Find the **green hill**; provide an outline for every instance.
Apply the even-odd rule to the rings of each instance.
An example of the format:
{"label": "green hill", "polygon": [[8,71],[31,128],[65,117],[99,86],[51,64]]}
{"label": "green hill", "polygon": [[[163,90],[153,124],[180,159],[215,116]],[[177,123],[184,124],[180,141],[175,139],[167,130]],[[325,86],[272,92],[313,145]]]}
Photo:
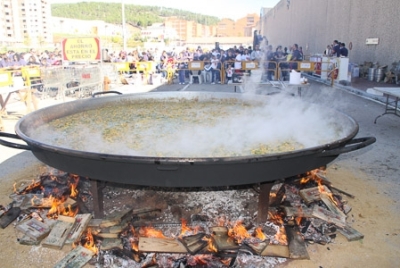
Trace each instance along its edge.
{"label": "green hill", "polygon": [[[216,25],[219,20],[217,17],[209,16],[171,8],[125,4],[125,22],[137,26],[141,26],[143,27],[152,25],[154,23],[161,23],[165,17],[177,16],[188,21],[194,21],[201,24],[208,25]],[[122,8],[121,4],[117,3],[91,2],[79,2],[81,3],[65,4],[52,4],[51,7],[52,16],[84,20],[100,20],[114,24],[121,24],[122,12]]]}

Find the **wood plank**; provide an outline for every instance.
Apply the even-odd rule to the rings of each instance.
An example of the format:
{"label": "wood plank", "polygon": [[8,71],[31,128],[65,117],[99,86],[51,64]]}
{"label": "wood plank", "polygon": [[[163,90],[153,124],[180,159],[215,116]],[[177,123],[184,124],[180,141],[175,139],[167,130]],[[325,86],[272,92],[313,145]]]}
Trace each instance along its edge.
{"label": "wood plank", "polygon": [[20,232],[34,240],[40,241],[49,234],[51,229],[49,226],[42,222],[34,218],[32,218],[28,220],[21,223],[16,226],[16,230],[20,231]]}
{"label": "wood plank", "polygon": [[52,248],[58,249],[62,249],[63,246],[65,242],[68,237],[68,235],[73,226],[75,222],[75,218],[71,217],[63,216],[59,215],[56,223],[53,227],[48,237],[42,242],[42,246]]}
{"label": "wood plank", "polygon": [[343,219],[334,213],[319,206],[315,205],[313,208],[313,210],[312,215],[317,218],[321,219],[329,223],[332,223],[339,227],[343,227],[342,228],[347,224],[342,220]]}
{"label": "wood plank", "polygon": [[305,242],[297,226],[289,226],[285,225],[285,229],[287,236],[289,252],[289,258],[294,259],[310,259],[306,246]]}
{"label": "wood plank", "polygon": [[232,237],[228,236],[228,228],[226,227],[211,227],[210,230],[212,233],[212,238],[215,246],[217,247],[218,251],[239,249],[240,247],[234,240]]}
{"label": "wood plank", "polygon": [[284,245],[269,245],[262,251],[261,256],[276,257],[289,258],[289,250],[288,246]]}
{"label": "wood plank", "polygon": [[353,228],[351,226],[347,225],[346,226],[342,228],[338,228],[339,233],[340,233],[347,238],[348,241],[355,241],[360,240],[364,238],[364,235]]}
{"label": "wood plank", "polygon": [[1,216],[0,220],[0,224],[1,228],[5,228],[12,222],[20,215],[21,209],[18,207],[12,207]]}
{"label": "wood plank", "polygon": [[77,214],[75,217],[75,222],[68,234],[67,240],[66,240],[65,244],[71,244],[79,239],[82,234],[86,229],[92,217],[93,216],[89,213],[85,214]]}
{"label": "wood plank", "polygon": [[161,238],[143,237],[139,237],[139,251],[144,252],[149,252],[170,253],[182,253],[184,254],[188,253],[186,249],[178,240],[171,238]]}
{"label": "wood plank", "polygon": [[53,268],[80,268],[84,266],[94,255],[94,253],[88,249],[87,249],[80,245],[79,244],[76,248],[71,251],[62,259],[58,262],[56,264]]}
{"label": "wood plank", "polygon": [[131,216],[132,216],[132,209],[126,209],[126,210],[115,212],[113,213],[109,216],[104,219],[103,220],[100,225],[101,228],[104,228],[114,226],[119,224],[124,220],[125,220]]}
{"label": "wood plank", "polygon": [[117,248],[122,250],[123,248],[122,242],[121,239],[117,238],[118,239],[112,238],[105,238],[101,243],[101,250],[108,250],[112,249]]}
{"label": "wood plank", "polygon": [[328,193],[324,192],[321,192],[320,197],[321,195],[321,199],[326,206],[327,206],[329,210],[337,215],[341,218],[341,221],[345,222],[346,218],[346,216],[336,205],[332,200]]}
{"label": "wood plank", "polygon": [[185,247],[190,254],[195,254],[199,251],[203,249],[208,244],[207,241],[203,240],[203,237],[207,234],[201,233],[199,233],[194,235],[178,238],[178,239]]}
{"label": "wood plank", "polygon": [[284,206],[286,207],[283,207],[284,212],[287,217],[313,217],[312,214],[312,208],[292,207]]}
{"label": "wood plank", "polygon": [[322,192],[326,192],[331,193],[331,191],[324,185],[321,186],[313,187],[300,190],[299,193],[299,194],[307,205],[311,204],[312,202],[319,201],[321,200],[320,193]]}

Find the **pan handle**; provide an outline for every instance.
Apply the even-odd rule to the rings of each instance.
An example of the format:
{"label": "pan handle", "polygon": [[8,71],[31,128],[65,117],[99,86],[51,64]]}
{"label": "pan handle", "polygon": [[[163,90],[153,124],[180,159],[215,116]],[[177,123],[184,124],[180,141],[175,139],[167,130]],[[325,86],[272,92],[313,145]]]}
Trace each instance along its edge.
{"label": "pan handle", "polygon": [[[27,145],[15,143],[10,142],[0,139],[0,144],[4,146],[17,149],[30,150],[31,150],[31,147]],[[4,137],[17,139],[22,140],[20,137],[15,134],[0,132],[0,137]]]}
{"label": "pan handle", "polygon": [[353,151],[363,148],[372,144],[376,142],[376,138],[374,137],[362,137],[364,138],[359,138],[353,139],[346,143],[344,147],[342,147],[330,150],[327,150],[321,153],[321,156],[333,156]]}
{"label": "pan handle", "polygon": [[99,96],[99,95],[112,94],[116,94],[120,95],[124,94],[118,91],[102,91],[100,92],[96,92],[92,94],[92,96],[93,98]]}

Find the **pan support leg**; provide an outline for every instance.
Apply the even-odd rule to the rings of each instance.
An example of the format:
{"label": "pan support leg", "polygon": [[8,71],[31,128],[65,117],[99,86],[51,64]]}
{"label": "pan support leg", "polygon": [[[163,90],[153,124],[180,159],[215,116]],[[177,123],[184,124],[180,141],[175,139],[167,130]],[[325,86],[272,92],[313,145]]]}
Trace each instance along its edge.
{"label": "pan support leg", "polygon": [[262,183],[260,186],[260,191],[258,201],[258,207],[257,220],[256,220],[258,224],[262,224],[266,222],[268,218],[269,202],[270,192],[272,187],[274,183],[272,182],[268,182],[270,183]]}
{"label": "pan support leg", "polygon": [[90,188],[92,195],[93,199],[93,203],[94,217],[100,219],[104,217],[104,212],[103,193],[103,188],[105,187],[105,183],[92,179],[90,179]]}

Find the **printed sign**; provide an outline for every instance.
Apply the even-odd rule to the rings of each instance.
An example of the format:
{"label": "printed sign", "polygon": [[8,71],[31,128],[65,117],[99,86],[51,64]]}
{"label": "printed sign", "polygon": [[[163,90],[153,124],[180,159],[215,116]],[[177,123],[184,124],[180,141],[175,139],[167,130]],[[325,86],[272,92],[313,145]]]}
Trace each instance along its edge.
{"label": "printed sign", "polygon": [[100,43],[98,38],[68,38],[63,40],[62,44],[63,52],[63,60],[74,61],[74,62],[79,61],[86,61],[101,60],[100,51]]}

